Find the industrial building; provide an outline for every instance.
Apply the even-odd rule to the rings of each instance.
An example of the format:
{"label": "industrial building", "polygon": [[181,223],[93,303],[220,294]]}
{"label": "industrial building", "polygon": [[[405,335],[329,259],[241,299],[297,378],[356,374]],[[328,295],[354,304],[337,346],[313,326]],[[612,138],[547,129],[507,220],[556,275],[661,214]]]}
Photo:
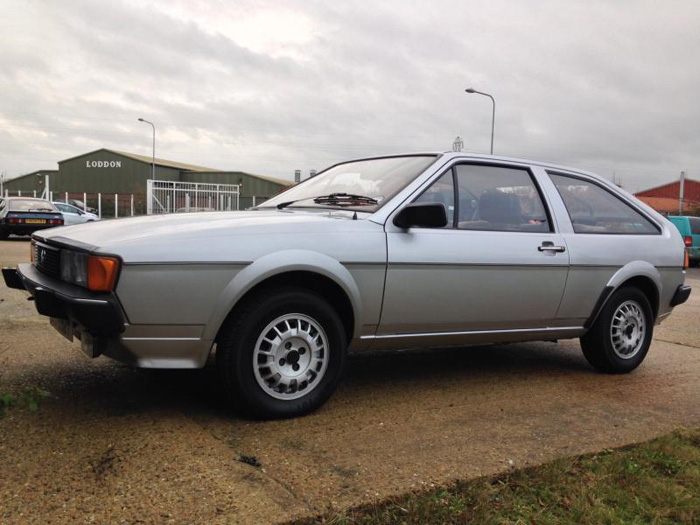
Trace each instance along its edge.
{"label": "industrial building", "polygon": [[685,178],[683,186],[683,196],[681,204],[681,184],[679,180],[636,193],[635,196],[660,213],[667,214],[678,215],[682,206],[682,214],[687,215],[695,215],[700,214],[700,181]]}
{"label": "industrial building", "polygon": [[293,184],[291,181],[237,171],[222,171],[163,159],[155,158],[155,177],[153,177],[153,158],[141,155],[104,148],[62,160],[58,162],[58,169],[39,170],[4,182],[4,191],[14,195],[20,192],[31,196],[35,191],[39,196],[43,191],[47,175],[50,189],[56,199],[63,199],[67,192],[71,198],[81,199],[85,193],[89,204],[94,207],[97,194],[108,196],[118,195],[127,196],[133,195],[134,207],[137,214],[145,213],[147,208],[146,197],[147,180],[153,178],[157,180],[187,183],[207,183],[233,185],[239,185],[239,208],[243,209],[274,196]]}

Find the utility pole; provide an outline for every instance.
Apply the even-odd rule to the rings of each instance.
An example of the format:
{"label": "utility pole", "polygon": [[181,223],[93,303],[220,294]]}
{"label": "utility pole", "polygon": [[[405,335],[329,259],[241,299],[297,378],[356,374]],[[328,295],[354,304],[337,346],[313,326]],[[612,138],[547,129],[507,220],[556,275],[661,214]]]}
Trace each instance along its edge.
{"label": "utility pole", "polygon": [[138,118],[137,120],[144,123],[149,124],[152,128],[153,133],[152,134],[152,180],[155,180],[155,137],[156,131],[155,126],[153,123],[142,118]]}
{"label": "utility pole", "polygon": [[491,99],[492,103],[492,115],[491,138],[491,143],[490,154],[493,155],[494,138],[495,122],[495,115],[496,105],[495,100],[493,96],[487,93],[475,90],[475,89],[470,87],[470,88],[465,89],[465,92],[471,94],[477,94],[485,96]]}
{"label": "utility pole", "polygon": [[681,171],[680,175],[679,192],[679,210],[678,215],[683,215],[683,209],[684,191],[685,171]]}

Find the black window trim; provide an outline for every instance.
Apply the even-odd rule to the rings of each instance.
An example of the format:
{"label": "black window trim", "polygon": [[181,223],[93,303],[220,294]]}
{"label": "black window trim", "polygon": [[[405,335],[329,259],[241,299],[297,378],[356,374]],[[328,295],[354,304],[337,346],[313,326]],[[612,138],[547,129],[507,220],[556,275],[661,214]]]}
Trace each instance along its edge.
{"label": "black window trim", "polygon": [[563,203],[573,229],[574,223],[571,214],[561,193],[556,183],[552,180],[551,175],[556,175],[575,179],[590,183],[598,187],[611,195],[650,222],[657,231],[656,233],[631,232],[578,232],[574,230],[573,233],[579,235],[629,235],[642,236],[663,235],[663,229],[656,220],[652,219],[647,213],[642,210],[632,202],[608,188],[604,185],[592,178],[584,175],[570,173],[560,170],[556,170],[544,169],[559,195]]}
{"label": "black window trim", "polygon": [[[445,175],[448,171],[452,171],[453,191],[453,195],[455,200],[454,207],[453,224],[448,228],[421,228],[428,230],[435,230],[439,231],[449,229],[457,231],[472,232],[520,233],[533,234],[551,234],[558,233],[555,223],[553,221],[549,203],[532,170],[531,166],[519,164],[514,165],[509,163],[493,162],[477,160],[458,160],[439,173],[429,181],[427,185],[411,202],[415,202],[435,183]],[[457,227],[459,215],[459,188],[457,182],[457,173],[455,168],[461,165],[475,166],[474,165],[518,170],[527,172],[539,196],[545,212],[549,229],[548,231],[536,232],[513,230],[497,230],[493,229],[483,230],[460,228]]]}

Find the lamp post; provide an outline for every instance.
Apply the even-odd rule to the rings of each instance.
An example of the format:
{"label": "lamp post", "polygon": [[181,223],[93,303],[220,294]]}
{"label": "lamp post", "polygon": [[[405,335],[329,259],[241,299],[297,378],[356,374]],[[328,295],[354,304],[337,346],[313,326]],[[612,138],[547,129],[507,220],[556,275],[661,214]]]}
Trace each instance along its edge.
{"label": "lamp post", "polygon": [[138,118],[138,121],[146,123],[150,125],[153,129],[153,137],[152,158],[152,179],[155,180],[155,126],[153,123],[142,118]]}
{"label": "lamp post", "polygon": [[478,94],[489,97],[491,100],[493,105],[492,116],[491,144],[491,148],[490,152],[493,156],[494,133],[495,123],[495,100],[493,96],[487,93],[481,92],[476,90],[472,88],[468,88],[464,91],[470,94]]}

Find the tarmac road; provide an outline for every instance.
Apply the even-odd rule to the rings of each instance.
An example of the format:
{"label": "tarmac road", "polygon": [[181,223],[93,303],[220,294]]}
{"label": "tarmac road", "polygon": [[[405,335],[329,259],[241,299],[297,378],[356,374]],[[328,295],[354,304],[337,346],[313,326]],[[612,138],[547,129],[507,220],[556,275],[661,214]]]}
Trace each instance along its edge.
{"label": "tarmac road", "polygon": [[[641,368],[625,377],[593,373],[582,356],[577,341],[570,341],[413,352],[368,354],[352,357],[344,383],[326,406],[308,417],[285,421],[253,422],[239,419],[220,404],[212,368],[199,371],[139,371],[103,358],[91,360],[55,332],[26,299],[26,294],[0,286],[0,392],[18,392],[35,385],[52,393],[36,414],[16,407],[0,421],[0,523],[53,522],[159,522],[256,523],[273,522],[324,510],[329,506],[344,507],[427,486],[543,462],[559,456],[588,452],[644,440],[681,426],[700,426],[700,272],[694,269],[687,275],[695,294],[657,329],[651,352]],[[0,266],[7,266],[28,259],[28,241],[0,241]],[[242,455],[254,458],[261,466],[241,462]]]}

